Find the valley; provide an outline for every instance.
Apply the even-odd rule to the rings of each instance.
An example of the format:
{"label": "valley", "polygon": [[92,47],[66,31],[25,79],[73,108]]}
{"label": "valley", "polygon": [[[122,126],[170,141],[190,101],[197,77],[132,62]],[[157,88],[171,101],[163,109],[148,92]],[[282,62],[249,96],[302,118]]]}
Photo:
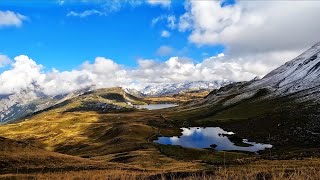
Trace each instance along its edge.
{"label": "valley", "polygon": [[[182,92],[178,94],[152,97],[135,96],[122,88],[108,88],[87,91],[64,101],[30,114],[22,118],[0,126],[1,146],[0,177],[9,178],[59,178],[66,175],[71,179],[81,176],[87,176],[100,178],[104,177],[128,179],[160,179],[164,177],[176,176],[177,179],[187,177],[197,179],[206,176],[208,179],[218,177],[222,179],[244,178],[236,175],[246,170],[246,176],[255,179],[271,179],[298,179],[310,173],[312,178],[319,177],[320,157],[320,132],[319,81],[313,78],[313,72],[318,71],[319,52],[320,44],[317,44],[305,53],[275,70],[260,80],[256,79],[246,82],[239,82],[230,84],[210,92],[201,90]],[[177,138],[193,129],[192,127],[218,127],[224,130],[217,136],[230,140],[229,144],[239,148],[228,150],[218,148],[223,144],[212,144],[208,146],[189,147],[156,143],[159,137],[172,137]],[[136,107],[151,104],[164,104],[171,103],[179,105],[174,107],[150,110]],[[260,149],[252,152],[243,150],[253,145],[245,142],[255,142],[265,144],[270,148]],[[300,72],[301,67],[310,72],[299,76],[295,76],[295,71]],[[189,128],[184,132],[180,128]],[[298,77],[288,80],[287,77]],[[311,82],[306,86],[305,81]]]}
{"label": "valley", "polygon": [[[249,117],[236,113],[237,109],[233,106],[223,110],[217,109],[217,114],[205,113],[206,107],[195,107],[191,104],[167,109],[152,110],[132,109],[121,100],[125,99],[122,93],[118,93],[116,100],[111,100],[118,108],[109,107],[108,111],[104,110],[105,106],[88,106],[87,102],[94,103],[111,102],[100,97],[110,97],[109,93],[115,96],[115,89],[104,89],[72,99],[69,103],[58,106],[26,118],[19,122],[1,126],[0,131],[1,136],[7,138],[26,143],[29,147],[40,148],[45,159],[51,159],[57,156],[68,156],[72,159],[64,159],[62,164],[58,160],[54,160],[54,165],[50,165],[50,161],[44,161],[32,150],[26,149],[18,156],[25,157],[30,153],[27,160],[22,160],[16,164],[11,163],[16,159],[11,159],[5,155],[3,160],[12,165],[1,172],[5,176],[22,176],[27,174],[36,177],[59,177],[68,172],[76,177],[83,173],[90,175],[91,172],[103,176],[112,176],[112,172],[118,172],[122,175],[122,171],[126,172],[123,176],[127,178],[140,176],[147,178],[163,172],[194,175],[204,171],[210,174],[224,167],[234,169],[230,172],[243,170],[236,167],[247,167],[257,175],[259,167],[267,162],[273,164],[275,160],[284,166],[280,168],[275,168],[273,173],[286,171],[304,163],[303,168],[317,168],[320,163],[317,159],[320,154],[317,142],[308,141],[309,137],[305,138],[297,136],[285,135],[292,127],[289,120],[284,122],[280,116],[278,121],[271,116],[272,108],[245,114]],[[177,136],[181,134],[180,127],[194,127],[192,126],[211,127],[222,127],[235,132],[237,136],[259,142],[265,142],[275,145],[272,149],[260,152],[259,155],[243,152],[224,152],[207,149],[182,148],[178,146],[162,145],[152,142],[159,136]],[[273,128],[278,125],[280,120],[290,126],[286,128]],[[269,123],[260,123],[265,121],[264,116],[274,120]],[[133,104],[143,104],[140,98],[139,101],[132,101]],[[248,132],[248,128],[256,130]],[[50,155],[51,151],[58,155]],[[302,125],[300,128],[310,128]],[[4,147],[11,147],[10,143]],[[310,167],[310,162],[315,164]],[[122,89],[116,89],[117,93]],[[268,107],[262,103],[261,106]],[[228,116],[222,113],[231,114]],[[253,118],[258,116],[263,118]],[[294,159],[303,159],[298,161]]]}

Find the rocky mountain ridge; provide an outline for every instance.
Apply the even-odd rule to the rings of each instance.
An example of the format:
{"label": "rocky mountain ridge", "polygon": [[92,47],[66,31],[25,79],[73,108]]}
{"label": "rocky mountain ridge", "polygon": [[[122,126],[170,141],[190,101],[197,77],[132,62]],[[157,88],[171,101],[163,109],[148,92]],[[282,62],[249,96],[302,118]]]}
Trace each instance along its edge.
{"label": "rocky mountain ridge", "polygon": [[205,81],[193,81],[178,83],[167,83],[163,84],[149,85],[141,89],[125,89],[130,93],[138,94],[137,93],[137,92],[141,93],[138,95],[143,96],[160,96],[177,94],[183,92],[191,91],[206,90],[211,90],[218,89],[221,87],[231,83],[231,81],[225,80],[219,80],[211,82]]}

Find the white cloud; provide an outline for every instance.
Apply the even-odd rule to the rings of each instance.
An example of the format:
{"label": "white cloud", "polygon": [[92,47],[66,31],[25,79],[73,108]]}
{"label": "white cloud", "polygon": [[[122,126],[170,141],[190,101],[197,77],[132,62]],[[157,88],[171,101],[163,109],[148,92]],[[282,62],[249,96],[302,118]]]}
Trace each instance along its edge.
{"label": "white cloud", "polygon": [[[236,55],[231,55],[223,56],[224,62],[230,62],[236,64],[237,64],[242,68],[243,72],[247,72],[256,76],[258,76],[262,77],[272,70],[280,66],[286,62],[296,57],[296,56],[304,51],[304,49],[302,50],[283,50],[268,52],[264,52],[252,54]],[[241,80],[250,80],[250,78],[246,79],[245,78]]]}
{"label": "white cloud", "polygon": [[164,16],[158,16],[160,17],[153,18],[151,24],[153,26],[154,26],[162,20]]}
{"label": "white cloud", "polygon": [[152,19],[151,25],[153,26],[158,25],[156,24],[163,22],[161,23],[165,23],[166,26],[170,29],[175,29],[177,25],[176,22],[176,17],[173,15],[163,15],[159,16],[155,18]]}
{"label": "white cloud", "polygon": [[40,83],[44,89],[44,93],[51,94],[64,93],[91,86],[96,86],[97,88],[110,87],[121,86],[128,83],[130,80],[130,76],[127,75],[127,70],[117,64],[112,60],[101,57],[97,57],[93,64],[86,62],[82,65],[80,69],[76,70],[59,72],[60,71],[54,70],[46,74],[44,81]]}
{"label": "white cloud", "polygon": [[[67,12],[67,16],[71,16],[83,18],[89,16],[93,15],[106,16],[110,14],[111,13],[117,12],[124,8],[125,7],[133,7],[133,8],[141,5],[146,4],[153,6],[159,5],[165,7],[170,7],[171,3],[171,0],[148,0],[144,1],[140,0],[96,0],[90,1],[84,0],[80,2],[83,3],[91,3],[95,2],[99,5],[98,8],[94,9],[89,9],[78,12],[74,11]],[[56,2],[60,5],[64,5],[67,2],[74,2],[70,0],[59,0]]]}
{"label": "white cloud", "polygon": [[[121,10],[122,8],[126,6],[135,7],[143,4],[143,1],[137,0],[101,0],[91,1],[83,0],[82,3],[92,3],[94,2],[98,4],[99,6],[95,9],[89,9],[82,11],[78,12],[74,11],[69,11],[67,14],[67,16],[79,17],[82,18],[87,17],[92,15],[105,16],[109,15],[111,13],[117,12]],[[63,4],[67,2],[66,0],[62,2],[64,3]],[[68,1],[68,2],[72,2],[73,1]]]}
{"label": "white cloud", "polygon": [[14,58],[14,62],[10,69],[0,74],[0,94],[10,94],[28,88],[33,88],[34,83],[39,86],[39,90],[48,95],[53,95],[70,92],[79,89],[95,85],[97,88],[118,86],[124,84],[128,84],[130,77],[125,69],[111,60],[98,56],[93,64],[86,62],[78,69],[67,71],[63,71],[61,72],[55,69],[49,72],[43,72],[43,68],[42,65],[37,65],[35,61],[24,55],[21,55]]}
{"label": "white cloud", "polygon": [[27,18],[27,17],[18,13],[11,11],[0,11],[0,27],[3,26],[3,27],[8,26],[14,26],[18,27],[22,25],[24,20],[28,19]]}
{"label": "white cloud", "polygon": [[32,83],[40,81],[44,77],[41,73],[41,65],[37,65],[32,59],[30,59],[26,56],[20,55],[22,56],[15,57],[14,60],[15,61],[12,65],[12,69],[3,72],[0,76],[0,94],[9,94],[20,90],[29,87]]}
{"label": "white cloud", "polygon": [[175,51],[174,50],[172,47],[164,45],[165,46],[161,46],[157,49],[156,54],[156,55],[161,56],[168,56],[173,55],[171,54]]}
{"label": "white cloud", "polygon": [[221,44],[225,46],[228,57],[225,62],[236,63],[246,72],[262,76],[271,70],[299,55],[304,50],[320,40],[318,34],[320,31],[320,22],[313,19],[320,16],[320,2],[316,1],[237,1],[236,5],[220,7],[221,1],[212,0],[206,1],[185,1],[185,8],[186,12],[179,17],[179,21],[176,27],[180,32],[189,32],[188,41],[199,46],[207,46]]}
{"label": "white cloud", "polygon": [[[98,88],[121,86],[122,87],[141,88],[148,85],[166,83],[176,83],[188,81],[197,81],[201,80],[206,81],[224,80],[237,81],[249,80],[258,75],[262,76],[274,68],[280,65],[294,56],[296,52],[286,51],[287,52],[267,53],[259,53],[254,56],[235,57],[222,54],[204,59],[201,63],[194,63],[191,59],[179,57],[172,57],[163,62],[150,59],[139,59],[137,68],[127,68],[116,63],[113,60],[102,57],[97,57],[93,63],[85,62],[77,69],[69,71],[59,71],[55,69],[48,72],[43,72],[43,67],[28,57],[23,55],[15,57],[10,69],[0,74],[0,94],[10,94],[28,88],[33,88],[36,84],[39,88],[39,90],[48,95],[55,95],[69,92],[91,86]],[[269,57],[274,57],[271,59],[266,59]]]}
{"label": "white cloud", "polygon": [[63,0],[57,0],[57,4],[61,5],[60,6],[64,5],[65,1]]}
{"label": "white cloud", "polygon": [[0,68],[10,63],[11,63],[11,61],[9,57],[5,55],[1,55],[0,53]]}
{"label": "white cloud", "polygon": [[171,4],[171,0],[147,0],[147,4],[148,3],[151,5],[160,5],[164,7],[169,7]]}
{"label": "white cloud", "polygon": [[176,26],[176,17],[174,15],[171,15],[167,16],[167,24],[168,22],[167,26],[172,29],[174,29]]}
{"label": "white cloud", "polygon": [[67,15],[67,16],[71,16],[83,18],[88,16],[95,15],[103,16],[108,15],[104,12],[99,11],[94,9],[93,9],[91,10],[87,10],[80,12],[70,11]]}
{"label": "white cloud", "polygon": [[161,37],[167,38],[171,36],[169,35],[171,35],[169,31],[165,30],[164,29],[161,33]]}
{"label": "white cloud", "polygon": [[[222,54],[204,59],[201,63],[194,63],[191,59],[178,57],[170,57],[166,62],[157,61],[150,59],[140,59],[138,62],[139,66],[133,69],[129,69],[116,63],[113,60],[102,57],[97,57],[93,63],[85,62],[77,69],[69,71],[59,71],[55,69],[44,73],[42,65],[37,64],[35,61],[24,55],[15,57],[10,69],[0,74],[0,94],[10,94],[28,88],[34,88],[34,84],[38,86],[40,91],[48,95],[55,95],[69,92],[91,86],[95,86],[96,88],[115,87],[115,86],[140,88],[152,84],[166,83],[170,82],[175,83],[187,81],[197,81],[201,80],[208,81],[222,80],[239,81],[249,80],[257,76],[262,76],[273,69],[294,57],[296,53],[295,51],[281,51],[269,53],[259,53],[252,55],[237,57]],[[9,60],[6,56],[1,56],[5,61]]]}
{"label": "white cloud", "polygon": [[150,84],[172,82],[197,81],[202,80],[206,81],[225,80],[240,81],[254,78],[256,75],[249,71],[245,69],[243,65],[232,59],[228,60],[227,57],[220,55],[219,56],[207,58],[201,63],[195,63],[189,59],[176,57],[172,57],[168,60],[164,62],[158,62],[151,60],[139,60],[139,68],[128,73],[141,84],[145,85]]}
{"label": "white cloud", "polygon": [[85,62],[77,69],[69,71],[59,71],[55,69],[49,72],[44,72],[42,66],[38,64],[27,56],[22,55],[15,58],[11,68],[0,75],[0,94],[8,94],[32,87],[35,83],[39,88],[39,90],[48,95],[54,95],[64,93],[91,86],[99,88],[119,86],[126,87],[142,87],[150,84],[174,82],[178,82],[204,80],[210,81],[227,79],[234,80],[241,80],[251,78],[255,76],[242,65],[232,61],[226,61],[225,57],[221,56],[213,57],[206,59],[201,63],[195,63],[191,60],[186,58],[172,57],[164,62],[159,62],[152,60],[138,60],[139,66],[134,69],[128,69],[116,63],[112,60],[101,57],[97,57],[94,63]]}
{"label": "white cloud", "polygon": [[[28,87],[33,83],[38,84],[44,93],[50,95],[64,93],[94,85],[98,88],[118,86],[133,87],[142,87],[148,84],[204,80],[206,81],[223,80],[240,81],[249,80],[257,76],[263,76],[273,69],[290,60],[317,41],[320,24],[315,18],[320,16],[319,3],[315,1],[293,1],[289,2],[281,1],[240,1],[234,6],[221,7],[219,1],[188,1],[186,5],[186,12],[178,18],[179,24],[174,15],[164,15],[153,19],[152,25],[163,23],[168,29],[176,29],[180,31],[189,32],[189,41],[198,45],[207,45],[222,44],[227,47],[227,51],[215,57],[209,57],[198,63],[186,58],[172,57],[164,62],[160,62],[148,59],[142,59],[138,61],[139,66],[131,70],[116,63],[112,60],[97,56],[94,63],[85,62],[77,69],[69,71],[59,71],[54,69],[49,72],[43,72],[42,67],[26,56],[19,56],[15,58],[11,68],[0,75],[0,94],[11,93]],[[175,50],[169,46],[161,46],[155,53],[160,56],[172,56]],[[0,60],[0,64],[7,60]],[[204,52],[205,57],[209,55]]]}
{"label": "white cloud", "polygon": [[318,36],[320,29],[320,21],[317,21],[313,18],[320,16],[320,2],[314,1],[239,1],[233,6],[229,6],[221,7],[219,1],[187,1],[186,9],[186,13],[179,17],[179,31],[191,30],[189,41],[199,45],[204,45],[223,44],[227,46],[232,53],[244,53],[261,52],[285,50],[295,50],[307,47],[319,41]]}

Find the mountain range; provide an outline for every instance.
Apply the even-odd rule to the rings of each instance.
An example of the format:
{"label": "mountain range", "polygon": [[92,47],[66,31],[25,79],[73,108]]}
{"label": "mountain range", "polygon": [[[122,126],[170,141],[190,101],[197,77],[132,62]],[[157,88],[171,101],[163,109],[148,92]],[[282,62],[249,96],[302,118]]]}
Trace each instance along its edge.
{"label": "mountain range", "polygon": [[[76,97],[86,92],[92,91],[95,87],[90,87],[82,89],[68,93],[51,96],[46,95],[42,92],[40,87],[34,84],[33,84],[27,88],[9,95],[4,95],[0,96],[0,123],[4,123],[12,121],[33,113],[50,107],[72,98]],[[150,85],[145,87],[140,90],[125,88],[127,93],[135,95],[139,97],[154,96],[160,96],[177,94],[183,92],[198,90],[211,90],[219,88],[225,85],[230,83],[230,81],[225,80],[221,81],[217,81],[211,82],[201,81],[178,83],[173,83],[154,85]]]}
{"label": "mountain range", "polygon": [[204,81],[194,81],[179,83],[169,83],[161,84],[149,85],[141,89],[125,89],[129,92],[138,91],[142,94],[139,95],[148,96],[160,96],[177,94],[183,92],[191,91],[208,90],[218,89],[221,87],[231,83],[231,81],[225,80],[217,80],[212,82]]}
{"label": "mountain range", "polygon": [[[45,166],[49,171],[78,169],[80,164],[85,171],[115,167],[153,173],[154,171],[188,172],[192,169],[201,172],[219,167],[225,168],[227,164],[241,169],[248,165],[258,166],[265,165],[258,172],[266,173],[266,169],[274,168],[274,163],[279,163],[276,168],[283,167],[284,162],[290,168],[284,169],[283,174],[290,174],[293,168],[298,167],[303,163],[319,169],[319,165],[314,163],[314,159],[318,160],[320,156],[320,125],[319,86],[320,42],[304,53],[271,72],[261,79],[257,78],[250,81],[230,83],[212,91],[203,97],[173,108],[151,110],[135,108],[140,105],[147,105],[148,95],[159,94],[158,101],[167,102],[169,96],[161,96],[167,93],[181,92],[182,87],[202,87],[203,82],[180,85],[167,85],[164,91],[154,91],[149,87],[143,92],[121,88],[88,89],[75,93],[52,97],[44,97],[39,104],[39,97],[43,96],[40,92],[35,93],[34,89],[17,94],[1,97],[3,102],[10,100],[24,104],[16,106],[22,112],[29,102],[33,102],[36,111],[24,116],[18,121],[14,121],[0,126],[0,135],[4,146],[0,165],[0,173],[3,169],[8,173],[16,173],[18,166],[26,172],[42,172]],[[169,137],[173,141],[180,137],[182,133],[181,128],[188,131],[188,127],[219,127],[227,132],[234,132],[230,134],[218,134],[230,140],[233,144],[241,146],[249,146],[244,141],[264,143],[273,146],[267,150],[259,151],[255,154],[239,151],[217,151],[214,144],[209,148],[201,149],[161,144],[153,141],[159,137]],[[31,150],[36,152],[33,156],[25,155],[28,145],[32,145]],[[10,105],[1,107],[9,109],[15,105]],[[255,179],[267,179],[257,175]],[[25,102],[24,97],[30,97]],[[19,157],[20,161],[15,160]]]}
{"label": "mountain range", "polygon": [[177,124],[183,124],[189,126],[213,126],[223,124],[224,127],[236,132],[240,135],[264,142],[269,142],[279,149],[286,148],[296,148],[317,147],[320,142],[320,88],[320,43],[319,42],[297,57],[269,73],[261,79],[254,79],[250,81],[233,83],[212,91],[204,99],[197,103],[191,104],[179,111],[179,117],[173,117]]}
{"label": "mountain range", "polygon": [[[236,86],[227,91],[219,90],[219,94],[227,94],[231,91],[236,91],[239,95],[228,102],[234,101],[235,102],[254,96],[257,91],[263,89],[268,95],[268,97],[274,97],[291,95],[296,94],[301,101],[305,101],[319,97],[319,93],[318,89],[320,84],[320,64],[319,59],[320,47],[320,43],[313,46],[308,50],[296,58],[286,63],[280,67],[274,70],[261,79],[256,78],[248,82],[243,82],[233,83],[227,80],[222,80],[211,82],[201,81],[177,83],[173,83],[149,85],[143,88],[135,89],[125,88],[126,92],[140,97],[161,96],[177,94],[183,92],[199,90],[216,90],[227,85]],[[53,96],[48,96],[42,93],[40,88],[34,84],[28,88],[9,95],[0,95],[0,122],[3,123],[18,119],[31,113],[45,109],[54,105],[92,90],[92,87],[75,91],[70,93]]]}

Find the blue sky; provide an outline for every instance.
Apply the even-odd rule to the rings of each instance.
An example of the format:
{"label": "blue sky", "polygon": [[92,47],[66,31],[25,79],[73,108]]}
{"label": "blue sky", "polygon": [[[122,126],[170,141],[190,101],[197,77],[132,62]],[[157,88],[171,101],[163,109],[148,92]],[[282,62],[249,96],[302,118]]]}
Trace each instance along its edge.
{"label": "blue sky", "polygon": [[[16,12],[28,17],[21,27],[4,27],[0,28],[0,52],[7,55],[11,58],[21,54],[27,55],[46,67],[47,69],[56,68],[60,70],[69,70],[80,65],[86,60],[93,61],[95,57],[100,56],[112,59],[118,63],[130,67],[136,67],[138,59],[155,59],[163,62],[172,56],[182,56],[191,58],[196,62],[202,61],[204,57],[216,55],[224,51],[223,45],[199,46],[188,42],[188,34],[166,27],[164,20],[152,26],[152,20],[162,15],[171,15],[178,16],[184,13],[184,5],[182,1],[174,1],[170,7],[156,6],[152,6],[148,4],[133,6],[123,3],[121,9],[114,12],[107,12],[107,15],[93,15],[82,18],[78,17],[66,16],[71,11],[80,12],[93,9],[101,10],[103,3],[94,3],[66,2],[62,5],[59,5],[56,0],[39,3],[39,1],[22,1],[1,1],[0,6],[2,10],[8,10]],[[172,48],[173,52],[163,56],[156,53],[158,48],[162,46],[168,46]],[[160,36],[163,30],[169,31],[171,35],[167,39]]]}
{"label": "blue sky", "polygon": [[258,76],[262,77],[274,69],[297,56],[311,46],[319,41],[320,21],[315,21],[314,17],[320,17],[320,1],[252,1],[216,0],[193,1],[185,0],[84,0],[1,0],[0,8],[0,95],[14,93],[27,88],[30,89],[40,87],[45,94],[52,95],[69,92],[91,86],[98,88],[119,86],[140,89],[146,86],[155,84],[178,83],[189,81],[206,81],[211,82],[224,81],[246,81]]}

